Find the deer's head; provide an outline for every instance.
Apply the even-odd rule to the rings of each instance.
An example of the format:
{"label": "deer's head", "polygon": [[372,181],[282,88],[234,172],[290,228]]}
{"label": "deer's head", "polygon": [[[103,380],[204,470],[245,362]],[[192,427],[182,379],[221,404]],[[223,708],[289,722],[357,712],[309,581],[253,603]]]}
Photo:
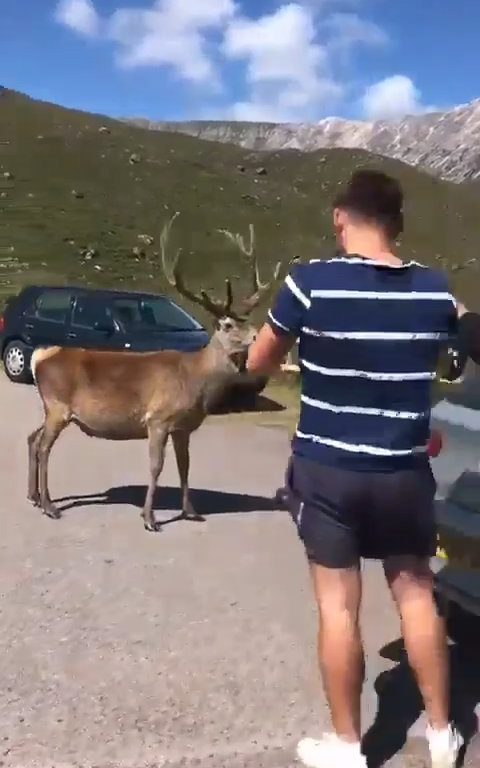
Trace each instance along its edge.
{"label": "deer's head", "polygon": [[250,241],[247,247],[242,236],[226,230],[216,230],[239,248],[242,255],[247,259],[250,273],[251,291],[249,295],[242,298],[237,309],[234,308],[234,297],[232,283],[229,277],[225,281],[225,296],[224,300],[213,297],[206,291],[202,289],[198,293],[191,290],[185,284],[180,266],[181,250],[178,250],[169,268],[166,252],[171,228],[179,214],[178,212],[164,225],[160,240],[163,271],[168,282],[183,297],[200,306],[214,318],[213,342],[219,344],[238,369],[244,369],[249,346],[255,340],[257,329],[250,323],[250,315],[258,306],[278,278],[283,262],[276,264],[271,282],[261,283],[258,262],[255,254],[254,229],[250,224]]}

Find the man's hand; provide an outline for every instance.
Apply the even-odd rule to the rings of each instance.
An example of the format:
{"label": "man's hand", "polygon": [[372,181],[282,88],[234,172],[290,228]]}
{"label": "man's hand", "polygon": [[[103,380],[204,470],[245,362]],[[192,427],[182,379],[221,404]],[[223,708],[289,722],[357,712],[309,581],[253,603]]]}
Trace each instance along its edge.
{"label": "man's hand", "polygon": [[470,311],[460,302],[456,302],[456,307],[458,319],[457,329],[459,345],[462,354],[466,357],[468,356],[476,365],[480,365],[480,313]]}
{"label": "man's hand", "polygon": [[295,338],[290,335],[277,335],[273,330],[269,324],[265,324],[259,332],[255,341],[250,347],[247,362],[247,369],[249,373],[256,374],[270,375],[276,372],[280,367],[285,357],[295,342]]}
{"label": "man's hand", "polygon": [[468,311],[464,304],[460,302],[456,301],[457,314],[458,318],[460,318],[465,314],[468,312]]}

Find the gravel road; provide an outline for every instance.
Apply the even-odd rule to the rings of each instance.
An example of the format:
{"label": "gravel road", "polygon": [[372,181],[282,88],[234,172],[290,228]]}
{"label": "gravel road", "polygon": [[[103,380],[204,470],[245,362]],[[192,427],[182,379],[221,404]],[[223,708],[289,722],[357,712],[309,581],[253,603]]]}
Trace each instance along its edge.
{"label": "gravel road", "polygon": [[[198,509],[208,515],[206,523],[170,521],[158,535],[145,533],[139,514],[147,475],[146,444],[139,442],[119,444],[87,439],[72,426],[59,440],[51,457],[52,498],[62,499],[63,520],[48,520],[26,502],[26,437],[40,421],[41,412],[35,389],[11,384],[2,376],[0,386],[3,420],[0,436],[1,471],[0,610],[0,766],[7,768],[70,768],[74,766],[149,768],[291,768],[296,740],[306,732],[315,734],[329,723],[315,668],[315,621],[303,555],[287,515],[272,509],[269,499],[281,480],[288,452],[287,436],[281,431],[212,419],[193,439],[191,481]],[[368,675],[363,704],[368,747],[371,768],[420,768],[426,765],[419,706],[398,642],[399,628],[377,563],[365,568],[366,589],[363,610],[363,629],[368,658]],[[479,665],[453,647],[455,701],[458,712],[467,717],[480,699]],[[167,522],[174,516],[179,500],[173,454],[169,451],[156,506],[159,517]],[[480,767],[480,751],[474,742],[466,765]]]}

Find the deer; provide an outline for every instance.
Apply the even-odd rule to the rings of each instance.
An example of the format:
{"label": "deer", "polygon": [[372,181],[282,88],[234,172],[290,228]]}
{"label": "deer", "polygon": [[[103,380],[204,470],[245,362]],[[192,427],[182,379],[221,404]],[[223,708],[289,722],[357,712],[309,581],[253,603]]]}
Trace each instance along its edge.
{"label": "deer", "polygon": [[188,288],[184,279],[179,248],[169,266],[167,254],[171,228],[179,213],[177,211],[163,227],[160,238],[161,264],[166,281],[181,297],[201,307],[214,318],[214,331],[207,346],[192,352],[166,350],[151,352],[111,351],[54,346],[36,349],[32,355],[31,369],[44,410],[43,424],[28,436],[28,500],[50,518],[58,519],[63,515],[50,498],[48,479],[49,457],[54,444],[67,425],[74,424],[86,435],[107,440],[148,440],[150,476],[141,516],[146,530],[152,532],[162,530],[153,511],[154,496],[163,466],[168,438],[172,439],[179,476],[181,493],[181,517],[192,520],[203,520],[195,511],[189,494],[190,437],[202,424],[230,384],[240,376],[250,377],[244,370],[248,349],[257,332],[248,319],[277,279],[281,268],[281,262],[274,267],[272,279],[265,283],[260,280],[258,261],[254,251],[254,229],[250,226],[250,244],[246,244],[243,238],[226,230],[217,230],[238,247],[248,260],[252,293],[242,299],[238,309],[234,309],[234,294],[231,279],[225,279],[225,299],[216,298],[203,289],[198,292]]}

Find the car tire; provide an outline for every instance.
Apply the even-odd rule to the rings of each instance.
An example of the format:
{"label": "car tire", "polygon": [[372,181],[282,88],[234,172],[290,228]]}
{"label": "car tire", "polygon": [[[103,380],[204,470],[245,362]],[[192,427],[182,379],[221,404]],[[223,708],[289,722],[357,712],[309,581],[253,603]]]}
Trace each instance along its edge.
{"label": "car tire", "polygon": [[33,379],[30,368],[31,349],[20,340],[13,340],[8,342],[4,350],[3,357],[3,362],[6,375],[13,383],[32,383]]}

